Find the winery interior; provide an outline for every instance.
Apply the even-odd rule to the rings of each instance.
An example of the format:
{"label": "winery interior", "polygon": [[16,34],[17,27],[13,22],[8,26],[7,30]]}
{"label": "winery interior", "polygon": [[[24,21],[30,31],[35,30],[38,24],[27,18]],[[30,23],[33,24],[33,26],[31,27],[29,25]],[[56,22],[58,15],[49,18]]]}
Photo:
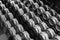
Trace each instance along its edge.
{"label": "winery interior", "polygon": [[60,40],[60,0],[0,0],[0,40]]}

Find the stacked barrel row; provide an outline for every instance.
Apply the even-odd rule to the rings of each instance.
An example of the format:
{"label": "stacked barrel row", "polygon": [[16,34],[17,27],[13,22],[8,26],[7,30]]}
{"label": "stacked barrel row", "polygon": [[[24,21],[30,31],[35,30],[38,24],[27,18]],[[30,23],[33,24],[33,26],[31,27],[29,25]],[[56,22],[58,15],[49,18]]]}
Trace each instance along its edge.
{"label": "stacked barrel row", "polygon": [[60,24],[60,20],[59,17],[60,19],[60,14],[59,14],[48,6],[49,5],[44,5],[44,3],[40,0],[1,0],[0,3],[0,8],[1,12],[0,15],[1,19],[4,24],[6,28],[7,29],[8,29],[10,34],[8,35],[13,35],[14,39],[15,40],[60,40],[60,36],[58,34],[60,33],[56,33],[60,31],[58,27],[60,27],[59,22]]}
{"label": "stacked barrel row", "polygon": [[[12,36],[16,39],[13,40],[24,40],[22,39],[27,40],[34,40],[32,39],[31,39],[28,32],[24,30],[23,26],[20,24],[19,23],[17,19],[16,18],[15,19],[13,15],[9,10],[10,9],[7,9],[4,5],[5,4],[2,4],[2,2],[0,0],[1,4],[5,8],[3,9],[1,5],[0,8],[1,7],[0,13],[0,17],[1,21],[5,26],[5,28],[8,29],[9,34],[6,35],[14,35]],[[1,11],[5,11],[6,13],[5,14]],[[5,10],[6,8],[7,10]],[[2,27],[3,27],[3,26],[2,25]],[[6,30],[6,31],[7,31],[8,30]],[[6,32],[5,31],[5,33],[6,33]]]}

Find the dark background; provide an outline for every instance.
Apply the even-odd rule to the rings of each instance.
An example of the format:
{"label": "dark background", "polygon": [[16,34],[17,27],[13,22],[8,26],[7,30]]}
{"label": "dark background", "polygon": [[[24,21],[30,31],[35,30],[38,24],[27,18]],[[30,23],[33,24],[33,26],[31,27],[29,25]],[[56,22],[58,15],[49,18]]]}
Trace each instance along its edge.
{"label": "dark background", "polygon": [[59,10],[60,12],[60,0],[42,0],[44,4],[46,4],[50,6],[51,8],[55,10],[60,14]]}

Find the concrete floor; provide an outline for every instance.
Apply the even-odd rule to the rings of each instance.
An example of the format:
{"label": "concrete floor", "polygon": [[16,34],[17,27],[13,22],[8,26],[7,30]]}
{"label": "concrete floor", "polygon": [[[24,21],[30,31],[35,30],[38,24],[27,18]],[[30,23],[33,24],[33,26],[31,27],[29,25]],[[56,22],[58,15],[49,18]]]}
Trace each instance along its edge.
{"label": "concrete floor", "polygon": [[2,34],[1,36],[0,34],[0,40],[8,40],[8,38],[6,34]]}

